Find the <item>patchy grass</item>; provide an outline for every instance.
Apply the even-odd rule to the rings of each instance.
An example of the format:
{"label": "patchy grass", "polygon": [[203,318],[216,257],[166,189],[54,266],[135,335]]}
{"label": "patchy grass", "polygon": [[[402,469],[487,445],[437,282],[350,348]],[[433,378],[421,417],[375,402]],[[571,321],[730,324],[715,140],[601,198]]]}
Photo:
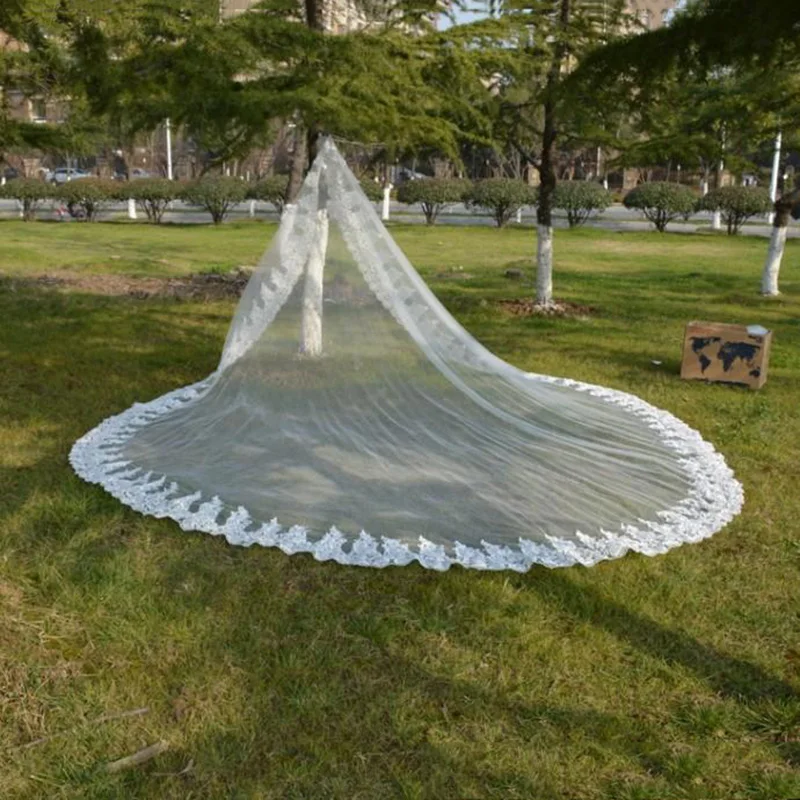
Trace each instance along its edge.
{"label": "patchy grass", "polygon": [[[510,316],[494,301],[524,297],[531,285],[503,278],[503,269],[522,265],[535,248],[532,232],[396,226],[395,236],[445,303],[470,331],[501,356],[521,367],[624,388],[680,415],[719,447],[744,483],[748,503],[742,516],[712,540],[653,559],[633,555],[597,567],[515,574],[431,573],[416,567],[378,571],[342,567],[268,549],[235,549],[212,537],[182,533],[173,523],[141,517],[73,475],[65,460],[73,440],[113,412],[204,376],[215,366],[233,305],[62,292],[9,279],[0,282],[0,747],[0,798],[510,798],[552,800],[783,800],[800,795],[800,622],[796,593],[800,574],[800,411],[800,247],[790,241],[784,271],[784,297],[766,301],[755,293],[766,242],[676,235],[557,232],[557,296],[595,309],[589,320]],[[81,273],[170,274],[255,263],[272,228],[249,223],[212,227],[24,224],[0,223],[0,271],[18,276],[59,269]],[[764,324],[776,331],[770,378],[762,392],[682,382],[676,377],[684,323],[693,318]],[[147,765],[108,775],[104,764],[162,739],[171,749]],[[102,716],[142,708],[148,713],[104,720]],[[460,266],[469,278],[449,279]]]}

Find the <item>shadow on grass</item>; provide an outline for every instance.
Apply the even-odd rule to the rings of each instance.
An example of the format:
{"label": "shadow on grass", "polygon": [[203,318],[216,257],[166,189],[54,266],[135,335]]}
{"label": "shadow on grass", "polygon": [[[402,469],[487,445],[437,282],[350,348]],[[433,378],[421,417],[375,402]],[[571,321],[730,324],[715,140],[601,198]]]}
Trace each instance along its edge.
{"label": "shadow on grass", "polygon": [[[657,720],[645,711],[617,715],[593,709],[578,696],[568,706],[550,701],[544,692],[535,700],[521,699],[519,692],[490,680],[458,677],[446,668],[437,673],[435,651],[418,644],[428,632],[437,632],[436,605],[457,604],[462,609],[447,628],[449,636],[480,658],[481,636],[489,634],[479,625],[481,599],[465,583],[476,582],[490,593],[508,576],[475,574],[456,569],[444,577],[414,567],[376,572],[316,564],[308,556],[288,557],[253,550],[271,594],[270,608],[244,600],[255,595],[253,562],[237,553],[240,581],[229,571],[225,578],[213,564],[204,568],[203,605],[228,609],[223,622],[198,645],[206,653],[227,653],[250,706],[239,730],[214,728],[190,742],[188,752],[203,753],[207,766],[234,771],[241,789],[272,785],[277,796],[428,797],[507,797],[552,799],[566,797],[547,771],[579,749],[667,782],[658,798],[684,797],[703,761],[701,756],[680,775],[681,764]],[[592,588],[572,583],[568,571],[537,569],[527,576],[510,578],[517,589],[537,595],[557,613],[597,626],[647,655],[690,670],[714,692],[752,709],[770,701],[797,697],[792,687],[751,663],[720,652],[683,632],[672,630],[630,610]],[[174,561],[162,571],[167,595],[195,572],[192,563]],[[373,795],[353,791],[369,775]],[[790,764],[793,754],[781,743],[775,751]],[[694,733],[714,742],[714,732]]]}
{"label": "shadow on grass", "polygon": [[[175,525],[153,522],[157,550],[129,553],[131,526],[80,537],[82,527],[123,514],[128,521],[141,519],[96,488],[83,485],[70,471],[65,458],[74,438],[129,403],[203,377],[213,366],[218,348],[207,327],[224,325],[211,308],[29,291],[0,297],[0,309],[10,324],[0,335],[7,373],[16,381],[2,403],[5,418],[16,425],[40,427],[48,436],[37,458],[0,476],[11,490],[0,510],[6,519],[37,493],[54,498],[34,511],[26,524],[29,540],[13,543],[31,559],[56,562],[63,579],[104,605],[119,578],[110,567],[117,558],[149,559],[144,577],[130,586],[156,599],[163,609],[162,626],[176,620],[195,626],[196,639],[178,644],[168,663],[152,662],[152,670],[178,685],[186,681],[209,695],[206,726],[190,734],[180,755],[197,759],[200,773],[189,788],[209,786],[205,797],[268,788],[274,797],[453,797],[554,798],[564,796],[548,776],[548,750],[557,758],[602,749],[650,774],[669,773],[669,753],[654,722],[582,708],[579,696],[570,709],[548,701],[545,692],[535,701],[523,701],[492,679],[472,680],[435,670],[437,644],[421,636],[438,632],[442,607],[459,609],[448,631],[478,659],[481,635],[500,635],[479,625],[482,601],[504,582],[540,599],[554,612],[601,629],[646,655],[689,670],[714,692],[743,704],[796,698],[793,687],[754,664],[721,652],[684,632],[664,627],[562,571],[533,570],[528,576],[482,575],[456,570],[444,576],[414,567],[381,572],[317,564],[308,556],[287,557],[276,551],[234,549],[210,537],[180,533]],[[244,699],[240,718],[232,721],[209,685],[218,664],[225,664]],[[133,796],[144,787],[163,797],[164,779],[145,773],[119,778]],[[560,749],[573,738],[584,741],[571,750]],[[794,749],[781,746],[783,758],[796,757]],[[190,796],[184,784],[169,796]],[[474,584],[488,591],[469,594]]]}
{"label": "shadow on grass", "polygon": [[559,570],[535,574],[528,578],[517,578],[515,582],[578,620],[603,629],[654,658],[662,659],[666,664],[678,664],[688,669],[707,684],[713,691],[736,700],[749,701],[775,700],[798,697],[796,690],[786,682],[769,674],[757,665],[720,652],[711,646],[702,644],[685,632],[672,630],[632,611],[588,585],[578,585],[572,582],[565,572]]}
{"label": "shadow on grass", "polygon": [[[214,327],[228,318],[215,312],[219,305],[183,305],[184,314],[176,316],[174,302],[63,293],[0,281],[0,314],[5,324],[0,327],[0,378],[3,388],[0,398],[0,421],[7,430],[18,432],[22,442],[18,465],[16,452],[8,452],[0,485],[0,512],[10,517],[34,495],[58,497],[60,481],[83,486],[69,468],[67,456],[74,441],[111,414],[118,413],[136,401],[146,400],[178,386],[194,382],[212,371],[216,365],[214,333],[218,338],[224,329]],[[58,517],[55,502],[42,504],[36,513],[44,516],[34,528],[43,535],[61,537],[71,524],[67,513],[57,531],[52,527]]]}
{"label": "shadow on grass", "polygon": [[[386,648],[374,649],[368,659],[354,653],[358,669],[315,671],[310,698],[304,685],[297,683],[267,706],[255,709],[263,730],[272,725],[281,735],[248,736],[219,731],[193,743],[201,752],[224,753],[226,758],[236,762],[241,787],[275,785],[281,797],[326,796],[338,783],[352,788],[331,796],[449,798],[494,797],[551,800],[566,796],[548,774],[548,768],[566,755],[563,749],[554,757],[547,750],[559,751],[566,742],[583,740],[657,775],[668,771],[667,756],[654,727],[632,726],[628,719],[587,709],[565,708],[546,703],[526,703],[468,681],[444,677]],[[276,674],[253,653],[238,652],[237,663],[252,681],[273,682]],[[368,774],[374,783],[369,794],[354,790]],[[293,658],[302,665],[305,653],[296,647]],[[336,621],[323,635],[335,637]],[[227,641],[240,639],[233,632]]]}
{"label": "shadow on grass", "polygon": [[[236,775],[240,790],[270,785],[278,797],[479,797],[554,798],[563,796],[542,765],[564,757],[567,743],[581,741],[656,774],[669,771],[668,754],[658,739],[658,729],[640,721],[581,707],[580,697],[569,709],[549,701],[527,702],[488,680],[461,679],[425,663],[418,642],[423,638],[436,598],[448,603],[464,602],[464,618],[451,633],[472,650],[481,631],[471,626],[478,608],[459,591],[464,579],[496,584],[503,576],[467,575],[459,569],[447,576],[428,573],[416,567],[375,572],[315,564],[309,557],[285,557],[253,550],[270,588],[270,606],[246,603],[245,596],[253,597],[254,569],[242,559],[239,585],[233,576],[214,579],[215,566],[207,565],[202,603],[227,610],[223,622],[198,645],[206,653],[226,653],[249,702],[240,729],[214,727],[188,744],[188,752],[202,753],[207,769],[224,768]],[[168,594],[194,572],[192,565],[175,561],[163,572]],[[355,791],[361,780],[371,782],[371,794]]]}

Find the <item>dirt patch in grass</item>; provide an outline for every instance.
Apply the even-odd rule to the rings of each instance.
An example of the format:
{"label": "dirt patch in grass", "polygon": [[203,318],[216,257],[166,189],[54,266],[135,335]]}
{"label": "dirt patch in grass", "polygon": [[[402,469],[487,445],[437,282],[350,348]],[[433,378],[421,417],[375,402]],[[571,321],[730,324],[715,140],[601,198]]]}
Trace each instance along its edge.
{"label": "dirt patch in grass", "polygon": [[503,311],[514,316],[547,316],[558,317],[587,318],[597,310],[593,306],[582,305],[560,300],[556,300],[548,306],[537,305],[533,299],[513,299],[511,300],[501,300],[496,303]]}
{"label": "dirt patch in grass", "polygon": [[228,273],[199,273],[176,278],[134,277],[118,274],[45,274],[23,279],[12,279],[12,284],[51,288],[67,292],[78,292],[111,296],[127,296],[141,299],[171,297],[178,299],[203,300],[215,300],[240,297],[252,273],[251,269],[241,268]]}

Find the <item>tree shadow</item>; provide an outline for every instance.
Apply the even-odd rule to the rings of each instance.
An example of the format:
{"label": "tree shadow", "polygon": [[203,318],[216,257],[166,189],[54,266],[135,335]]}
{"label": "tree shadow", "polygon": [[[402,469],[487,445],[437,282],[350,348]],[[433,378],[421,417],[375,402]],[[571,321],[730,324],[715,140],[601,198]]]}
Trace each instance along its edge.
{"label": "tree shadow", "polygon": [[692,672],[718,694],[743,702],[798,698],[798,690],[785,681],[770,674],[759,666],[727,654],[700,642],[687,633],[669,629],[653,620],[632,611],[589,585],[573,583],[565,571],[544,571],[538,570],[528,576],[512,578],[513,583],[528,592],[534,592],[550,604],[568,613],[575,619],[602,629],[650,656],[664,660],[668,664],[679,664]]}
{"label": "tree shadow", "polygon": [[[225,762],[239,790],[256,792],[268,784],[279,797],[497,797],[553,799],[567,796],[547,772],[553,758],[566,758],[562,745],[574,739],[586,740],[649,773],[661,775],[669,772],[669,752],[653,724],[591,709],[576,701],[573,707],[561,707],[544,696],[534,702],[520,700],[513,691],[493,686],[491,680],[473,680],[442,673],[403,651],[394,614],[399,604],[408,609],[410,623],[423,633],[434,597],[456,603],[462,582],[414,567],[379,571],[351,570],[313,562],[308,556],[283,557],[263,550],[254,558],[269,565],[270,607],[251,602],[254,576],[244,556],[226,577],[212,566],[205,577],[202,605],[226,609],[224,621],[195,644],[205,654],[225,654],[250,708],[240,728],[212,726],[188,740],[185,751],[208,763]],[[167,597],[193,572],[193,564],[174,560],[161,571]],[[470,649],[476,645],[468,621],[453,631]],[[469,579],[494,584],[506,577],[472,574]],[[371,793],[358,793],[359,779],[369,782]],[[499,735],[496,755],[487,743]],[[530,752],[524,760],[510,754]],[[559,752],[547,755],[548,746]]]}
{"label": "tree shadow", "polygon": [[[174,526],[162,525],[169,544],[162,549],[155,579],[143,589],[159,593],[174,614],[206,618],[197,640],[185,644],[173,672],[179,680],[189,663],[201,664],[201,680],[213,659],[225,659],[250,706],[248,719],[240,724],[214,721],[186,742],[185,753],[217,762],[230,793],[274,787],[278,797],[469,797],[470,785],[478,797],[558,798],[560,791],[543,770],[487,759],[479,762],[433,735],[437,725],[456,738],[467,740],[489,720],[520,741],[533,741],[546,723],[554,740],[577,733],[599,743],[651,774],[667,771],[665,750],[656,726],[641,721],[633,730],[628,718],[584,708],[564,708],[546,700],[522,703],[500,687],[442,674],[392,645],[403,632],[396,622],[379,631],[400,603],[407,607],[406,623],[423,632],[436,627],[429,610],[440,604],[468,603],[461,569],[444,576],[414,567],[376,572],[315,563],[309,556],[287,557],[276,551],[238,550],[199,534],[191,541]],[[214,365],[203,309],[191,310],[198,324],[189,328],[164,321],[164,304],[85,296],[66,298],[32,290],[28,302],[0,303],[12,323],[28,331],[0,338],[0,345],[26,363],[29,373],[6,408],[8,420],[19,426],[45,420],[51,437],[38,458],[19,472],[0,473],[0,486],[13,487],[0,513],[11,516],[33,493],[60,493],[68,480],[89,500],[81,516],[70,522],[57,516],[30,523],[30,541],[17,543],[32,557],[70,539],[93,513],[134,515],[98,490],[80,483],[65,462],[72,439],[140,396],[139,380],[145,374],[151,395],[203,377]],[[672,630],[628,608],[593,587],[572,581],[573,572],[536,569],[524,576],[470,574],[468,580],[490,588],[504,581],[576,620],[604,630],[643,653],[690,670],[713,691],[740,703],[798,697],[794,687],[746,660],[727,655],[681,631]],[[87,569],[99,568],[127,544],[119,533],[103,533],[98,538],[76,542],[65,578],[80,585]],[[380,776],[375,794],[358,793],[359,763]],[[474,632],[466,619],[451,630],[466,647],[474,647]],[[178,590],[192,576],[201,584],[196,596],[185,600]],[[87,402],[87,386],[103,385],[102,396]],[[143,779],[157,797],[164,779]],[[132,322],[144,338],[131,350]],[[796,748],[783,746],[784,758],[796,758]],[[325,752],[325,741],[339,742],[335,751]],[[128,367],[109,374],[109,366],[122,363]],[[91,356],[83,352],[91,335]],[[47,341],[61,342],[48,350]]]}
{"label": "tree shadow", "polygon": [[[175,309],[169,300],[146,300],[75,293],[65,294],[36,286],[11,287],[0,282],[0,314],[6,323],[0,327],[0,352],[4,352],[0,404],[3,425],[16,433],[32,455],[21,455],[16,465],[14,455],[0,470],[0,519],[10,520],[34,497],[40,499],[25,530],[27,539],[16,544],[31,549],[52,547],[53,541],[66,542],[92,513],[118,513],[116,501],[79,480],[69,467],[68,456],[74,441],[107,417],[128,408],[132,402],[150,399],[168,390],[200,379],[215,368],[214,347],[209,345],[208,323],[218,322],[208,306],[185,307],[182,321],[165,323],[165,315]],[[72,504],[75,509],[85,506],[79,514],[59,513],[59,508]]]}

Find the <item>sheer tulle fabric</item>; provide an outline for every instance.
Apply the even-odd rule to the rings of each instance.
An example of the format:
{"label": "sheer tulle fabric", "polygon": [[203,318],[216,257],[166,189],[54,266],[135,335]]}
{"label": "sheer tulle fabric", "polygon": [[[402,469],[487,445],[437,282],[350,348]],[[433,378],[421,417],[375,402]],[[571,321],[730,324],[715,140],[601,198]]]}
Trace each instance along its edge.
{"label": "sheer tulle fabric", "polygon": [[108,420],[77,442],[70,457],[77,472],[140,512],[175,519],[184,529],[224,535],[234,545],[262,544],[348,564],[376,566],[414,562],[442,570],[456,563],[473,568],[526,570],[532,565],[590,564],[634,550],[650,555],[712,535],[740,511],[742,489],[720,455],[682,422],[632,396],[563,379],[523,373],[492,355],[463,330],[439,303],[392,240],[333,144],[324,144],[297,202],[286,210],[278,234],[249,283],[232,322],[218,369],[207,380],[128,410]]}

